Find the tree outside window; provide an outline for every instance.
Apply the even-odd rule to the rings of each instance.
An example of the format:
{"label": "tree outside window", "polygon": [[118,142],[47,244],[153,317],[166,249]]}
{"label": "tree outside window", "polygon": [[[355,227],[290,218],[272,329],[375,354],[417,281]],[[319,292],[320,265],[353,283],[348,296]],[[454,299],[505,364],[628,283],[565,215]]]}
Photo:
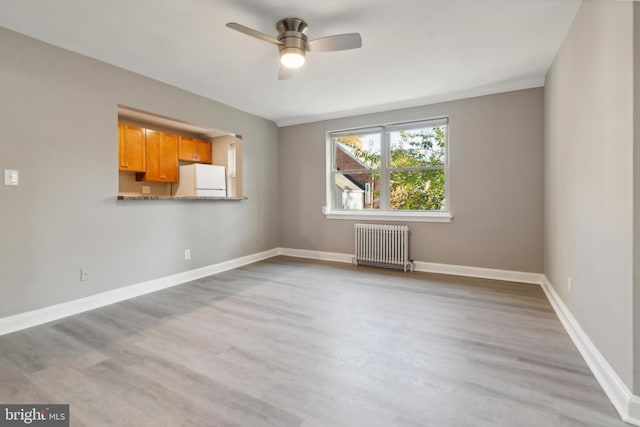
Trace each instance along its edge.
{"label": "tree outside window", "polygon": [[[445,183],[447,136],[447,120],[441,119],[430,122],[410,123],[379,128],[376,132],[365,132],[341,133],[332,137],[334,158],[333,164],[334,188],[336,194],[335,208],[345,210],[375,209],[397,211],[446,211],[446,187]],[[349,203],[342,202],[349,199]]]}

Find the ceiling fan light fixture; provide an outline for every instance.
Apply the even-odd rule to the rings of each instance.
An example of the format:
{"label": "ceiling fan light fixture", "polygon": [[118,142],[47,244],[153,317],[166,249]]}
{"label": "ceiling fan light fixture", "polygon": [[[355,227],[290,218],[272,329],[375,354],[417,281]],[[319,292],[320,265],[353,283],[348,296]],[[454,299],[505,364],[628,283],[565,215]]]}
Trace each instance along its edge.
{"label": "ceiling fan light fixture", "polygon": [[309,40],[306,34],[308,27],[307,23],[301,18],[283,18],[275,25],[278,33],[275,38],[243,25],[233,22],[226,23],[227,27],[257,39],[265,41],[278,47],[281,64],[278,75],[279,80],[287,79],[293,75],[293,70],[300,68],[305,64],[307,51],[330,52],[360,48],[362,44],[362,39],[359,33],[338,34]]}
{"label": "ceiling fan light fixture", "polygon": [[298,48],[285,48],[280,51],[280,59],[281,63],[284,67],[294,69],[302,67],[304,64],[306,59],[305,50]]}

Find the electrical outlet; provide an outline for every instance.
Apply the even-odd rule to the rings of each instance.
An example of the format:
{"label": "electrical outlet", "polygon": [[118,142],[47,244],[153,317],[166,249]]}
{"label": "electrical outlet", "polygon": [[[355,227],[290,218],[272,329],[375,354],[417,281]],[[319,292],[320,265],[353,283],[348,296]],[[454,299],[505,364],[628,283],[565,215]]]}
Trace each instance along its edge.
{"label": "electrical outlet", "polygon": [[8,186],[15,186],[19,185],[19,171],[17,170],[13,170],[5,169],[5,185]]}
{"label": "electrical outlet", "polygon": [[80,280],[83,281],[88,281],[90,277],[89,278],[89,273],[87,269],[85,268],[81,268],[80,275]]}
{"label": "electrical outlet", "polygon": [[568,279],[567,285],[568,293],[571,294],[572,290],[572,277],[569,276]]}
{"label": "electrical outlet", "polygon": [[191,257],[191,253],[190,249],[185,249],[184,254],[184,256],[185,260],[189,260]]}
{"label": "electrical outlet", "polygon": [[150,186],[142,186],[142,193],[145,194],[150,194]]}

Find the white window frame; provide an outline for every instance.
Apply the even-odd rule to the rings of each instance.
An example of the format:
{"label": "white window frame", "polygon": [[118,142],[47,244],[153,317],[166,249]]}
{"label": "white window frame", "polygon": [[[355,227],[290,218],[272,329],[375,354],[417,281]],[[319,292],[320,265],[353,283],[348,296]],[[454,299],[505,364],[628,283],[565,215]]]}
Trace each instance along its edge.
{"label": "white window frame", "polygon": [[[323,214],[329,219],[371,220],[392,221],[431,222],[451,222],[452,218],[450,174],[450,129],[451,122],[448,116],[402,122],[398,122],[381,125],[339,130],[334,130],[326,132],[326,204],[323,208]],[[448,125],[445,136],[445,159],[443,168],[445,177],[445,203],[446,210],[439,211],[367,209],[359,210],[343,210],[335,207],[335,158],[335,150],[333,138],[341,134],[348,135],[370,132],[380,132],[381,141],[380,166],[377,170],[380,174],[380,197],[382,206],[389,206],[389,181],[391,171],[399,171],[417,169],[423,170],[426,168],[391,168],[389,156],[390,152],[390,142],[389,133],[403,128],[437,126],[439,123]]]}

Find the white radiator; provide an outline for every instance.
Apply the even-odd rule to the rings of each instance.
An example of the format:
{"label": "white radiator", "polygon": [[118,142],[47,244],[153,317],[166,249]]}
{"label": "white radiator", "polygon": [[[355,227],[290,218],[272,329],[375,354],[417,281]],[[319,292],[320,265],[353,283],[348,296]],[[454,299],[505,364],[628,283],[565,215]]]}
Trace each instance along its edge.
{"label": "white radiator", "polygon": [[413,262],[409,260],[409,226],[371,224],[355,224],[355,256],[352,261],[356,265],[368,265],[380,267],[395,268],[403,268],[406,273],[408,266],[413,272]]}

